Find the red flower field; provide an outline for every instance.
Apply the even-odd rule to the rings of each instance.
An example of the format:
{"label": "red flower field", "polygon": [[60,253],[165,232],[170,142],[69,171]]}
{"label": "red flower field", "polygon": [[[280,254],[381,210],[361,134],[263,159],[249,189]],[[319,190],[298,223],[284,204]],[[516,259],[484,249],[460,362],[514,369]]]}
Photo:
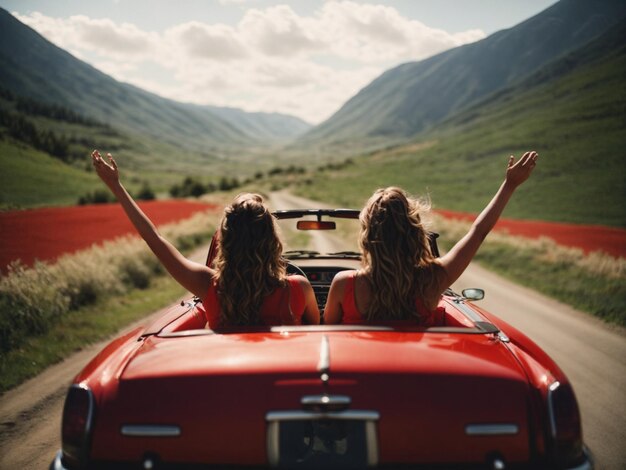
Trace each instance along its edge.
{"label": "red flower field", "polygon": [[[612,227],[592,225],[584,225],[524,220],[500,219],[496,225],[495,230],[507,232],[512,235],[521,236],[529,238],[538,238],[544,236],[553,240],[558,244],[570,247],[580,248],[586,253],[601,251],[616,257],[626,257],[626,230]],[[472,221],[476,218],[476,214],[472,214],[443,210],[436,210],[435,212],[449,219]]]}
{"label": "red flower field", "polygon": [[[53,260],[63,254],[78,251],[104,241],[135,232],[119,204],[104,204],[68,207],[58,207],[6,212],[0,213],[0,270],[6,273],[6,267],[12,260],[21,259],[26,265],[32,265],[35,260]],[[216,206],[203,203],[176,200],[141,202],[140,206],[157,226],[185,219],[197,212],[213,209],[217,210]]]}
{"label": "red flower field", "polygon": [[[6,272],[6,267],[12,260],[21,259],[26,265],[32,265],[35,260],[53,260],[64,254],[84,249],[100,242],[135,232],[119,204],[106,204],[71,207],[48,208],[0,213],[0,271]],[[615,257],[626,257],[626,230],[611,227],[555,223],[539,221],[501,219],[496,226],[496,230],[506,231],[512,235],[536,238],[543,236],[553,239],[556,243],[566,246],[581,248],[584,252],[603,251]],[[197,212],[209,209],[219,210],[216,206],[196,202],[172,200],[143,202],[139,204],[157,226],[185,219]],[[476,215],[443,210],[435,211],[447,218],[470,221],[474,220]]]}

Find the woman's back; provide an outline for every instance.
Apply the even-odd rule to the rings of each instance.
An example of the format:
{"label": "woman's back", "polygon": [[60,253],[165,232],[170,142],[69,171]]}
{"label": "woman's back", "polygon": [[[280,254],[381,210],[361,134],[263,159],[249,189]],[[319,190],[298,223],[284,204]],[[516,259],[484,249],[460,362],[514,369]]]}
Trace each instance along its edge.
{"label": "woman's back", "polygon": [[[536,152],[527,152],[516,162],[513,156],[509,157],[505,179],[494,196],[474,222],[467,234],[444,255],[440,257],[432,252],[428,240],[428,232],[423,224],[421,214],[427,212],[431,207],[409,197],[401,188],[391,187],[377,190],[368,201],[360,214],[361,229],[359,239],[362,255],[363,268],[356,276],[356,282],[349,280],[349,274],[341,273],[335,277],[330,289],[324,313],[326,323],[339,323],[345,314],[359,314],[369,321],[405,319],[421,311],[417,317],[428,318],[428,311],[434,312],[440,295],[455,282],[467,267],[485,238],[494,226],[516,188],[529,177],[536,164],[538,156]],[[419,306],[419,298],[426,307],[426,312]],[[354,296],[350,295],[351,282],[354,284]],[[361,277],[369,282],[358,282]]]}
{"label": "woman's back", "polygon": [[[278,288],[264,298],[257,315],[259,325],[266,326],[289,325],[302,325],[306,304],[305,293],[303,289],[301,276],[288,276],[286,285]],[[216,283],[212,283],[208,290],[203,302],[207,326],[212,329],[225,326],[238,326],[227,324],[222,317],[220,298]],[[246,326],[253,326],[252,323]]]}
{"label": "woman's back", "polygon": [[[260,307],[267,305],[267,312],[277,312],[278,319],[286,315],[278,306],[289,305],[289,298],[285,299],[274,291],[287,284],[286,263],[282,258],[282,244],[272,215],[260,195],[248,193],[239,194],[230,205],[226,207],[220,224],[216,256],[210,266],[194,262],[185,258],[176,247],[164,238],[149,219],[137,205],[120,181],[118,167],[112,156],[108,153],[109,163],[105,162],[98,151],[92,152],[92,161],[98,175],[116,196],[133,225],[164,267],[174,279],[204,302],[217,303],[220,308],[210,310],[220,313],[218,317],[226,319],[225,324],[244,324],[256,322]],[[309,323],[319,323],[319,311],[311,285],[302,277],[301,284],[305,305],[293,313],[304,314]],[[219,286],[221,299],[207,299],[208,293],[214,286]],[[279,321],[275,317],[272,322]]]}
{"label": "woman's back", "polygon": [[325,323],[361,324],[366,323],[385,323],[390,322],[395,324],[400,323],[412,325],[433,326],[442,326],[444,311],[438,307],[431,309],[426,307],[424,301],[418,297],[414,297],[412,304],[414,308],[410,312],[398,313],[392,305],[387,312],[381,312],[377,315],[368,317],[365,313],[370,308],[372,299],[372,283],[362,271],[345,271],[337,275],[332,286],[333,291],[332,298],[339,299],[339,304],[329,309],[327,304],[327,311],[325,317]]}

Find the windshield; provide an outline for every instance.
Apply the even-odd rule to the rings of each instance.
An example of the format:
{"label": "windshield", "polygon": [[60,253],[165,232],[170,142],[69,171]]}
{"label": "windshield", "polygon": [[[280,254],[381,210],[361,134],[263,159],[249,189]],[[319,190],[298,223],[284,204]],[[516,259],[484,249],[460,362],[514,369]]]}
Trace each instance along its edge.
{"label": "windshield", "polygon": [[284,255],[288,258],[314,257],[318,255],[326,255],[340,253],[345,256],[355,256],[359,254],[358,242],[359,224],[358,219],[337,218],[328,216],[321,218],[325,222],[335,222],[335,229],[329,230],[301,230],[297,228],[298,221],[314,221],[318,220],[316,216],[307,216],[289,219],[279,219],[278,223],[284,244]]}

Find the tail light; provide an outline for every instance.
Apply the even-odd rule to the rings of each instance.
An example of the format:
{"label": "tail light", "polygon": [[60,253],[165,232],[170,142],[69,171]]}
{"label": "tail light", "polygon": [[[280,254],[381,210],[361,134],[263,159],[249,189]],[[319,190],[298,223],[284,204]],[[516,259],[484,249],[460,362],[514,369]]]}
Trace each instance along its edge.
{"label": "tail light", "polygon": [[62,424],[62,441],[63,463],[69,468],[84,468],[87,463],[89,453],[90,435],[92,427],[94,410],[94,404],[93,395],[91,391],[87,386],[79,384],[75,384],[70,387],[64,405]]}
{"label": "tail light", "polygon": [[555,382],[549,387],[548,396],[548,407],[550,422],[550,438],[553,459],[555,464],[559,468],[578,464],[585,459],[583,450],[582,433],[580,415],[576,399],[571,385]]}

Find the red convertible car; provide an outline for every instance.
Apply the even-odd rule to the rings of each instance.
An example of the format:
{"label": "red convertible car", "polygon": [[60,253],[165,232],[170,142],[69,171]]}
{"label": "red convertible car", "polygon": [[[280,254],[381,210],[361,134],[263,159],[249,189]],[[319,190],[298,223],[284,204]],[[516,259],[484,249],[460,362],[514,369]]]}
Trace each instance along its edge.
{"label": "red convertible car", "polygon": [[[445,309],[445,325],[425,328],[384,324],[290,326],[214,331],[204,328],[201,302],[196,298],[174,306],[157,321],[114,340],[78,374],[68,392],[63,413],[62,446],[50,468],[285,468],[551,468],[590,469],[594,465],[583,443],[579,410],[571,385],[561,370],[541,349],[519,331],[473,304],[484,294],[477,288],[459,294],[447,290],[439,305]],[[345,249],[331,253],[285,248],[291,271],[304,273],[314,286],[321,309],[335,273],[360,267],[359,253]],[[323,229],[347,235],[359,212],[340,210],[276,211],[276,218],[291,225],[282,231],[287,239],[311,249]],[[210,249],[209,264],[215,251]]]}

